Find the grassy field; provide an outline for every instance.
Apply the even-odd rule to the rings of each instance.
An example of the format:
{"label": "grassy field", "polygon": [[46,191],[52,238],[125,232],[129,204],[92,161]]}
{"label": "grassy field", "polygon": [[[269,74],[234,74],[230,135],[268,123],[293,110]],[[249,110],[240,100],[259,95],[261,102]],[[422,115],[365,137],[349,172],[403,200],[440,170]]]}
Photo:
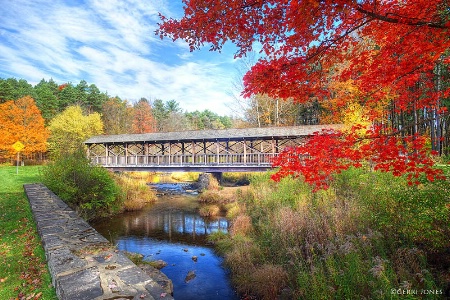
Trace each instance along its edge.
{"label": "grassy field", "polygon": [[39,237],[37,233],[28,202],[23,190],[23,184],[39,182],[40,166],[31,166],[19,167],[19,171],[16,175],[16,168],[9,166],[0,166],[0,277],[0,299],[57,299],[46,264],[44,253]]}

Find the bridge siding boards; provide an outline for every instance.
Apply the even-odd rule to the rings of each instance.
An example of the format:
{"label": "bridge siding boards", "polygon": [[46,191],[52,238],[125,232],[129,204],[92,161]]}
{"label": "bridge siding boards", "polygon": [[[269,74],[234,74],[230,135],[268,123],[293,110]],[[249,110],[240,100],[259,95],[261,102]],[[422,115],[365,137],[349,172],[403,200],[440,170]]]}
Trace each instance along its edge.
{"label": "bridge siding boards", "polygon": [[85,143],[88,147],[88,155],[93,162],[114,170],[118,170],[191,171],[221,172],[226,171],[260,171],[270,168],[272,159],[287,146],[294,146],[302,144],[308,136],[323,129],[340,129],[340,125],[310,125],[304,126],[236,129],[191,131],[158,133],[111,135],[103,135],[90,138]]}

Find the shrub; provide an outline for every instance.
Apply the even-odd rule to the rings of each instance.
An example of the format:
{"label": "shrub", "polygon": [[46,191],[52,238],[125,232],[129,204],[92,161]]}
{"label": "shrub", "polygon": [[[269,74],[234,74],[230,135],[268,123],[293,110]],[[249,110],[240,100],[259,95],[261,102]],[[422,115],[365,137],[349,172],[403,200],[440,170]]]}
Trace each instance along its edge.
{"label": "shrub", "polygon": [[118,197],[120,192],[119,188],[115,183],[110,172],[101,167],[91,165],[81,150],[73,155],[62,157],[47,166],[43,169],[43,181],[45,185],[67,203],[71,208],[75,210],[84,218],[88,220],[98,217],[105,216],[120,211],[121,207],[120,197]]}
{"label": "shrub", "polygon": [[220,212],[220,207],[216,205],[204,205],[206,206],[202,206],[199,210],[199,215],[205,217],[210,217],[217,216]]}
{"label": "shrub", "polygon": [[123,173],[113,176],[117,184],[118,184],[122,191],[120,195],[123,206],[124,211],[133,211],[142,209],[146,204],[156,201],[156,196],[155,192],[150,189],[147,184],[146,179],[148,175],[146,174],[143,176],[138,176],[134,173],[129,174],[127,173]]}
{"label": "shrub", "polygon": [[[330,189],[314,193],[301,179],[285,178],[278,183],[269,181],[269,173],[253,176],[250,189],[239,194],[240,198],[230,214],[234,217],[229,233],[215,244],[225,252],[225,261],[232,271],[232,277],[239,292],[256,294],[261,298],[274,299],[284,285],[288,285],[295,299],[376,299],[399,298],[390,294],[392,288],[418,289],[438,289],[438,273],[431,274],[429,270],[433,270],[426,261],[427,253],[438,253],[449,246],[450,225],[449,200],[450,181],[424,182],[418,186],[408,186],[406,178],[362,169],[350,169],[339,174]],[[265,282],[271,272],[278,274],[279,281],[272,286]]]}
{"label": "shrub", "polygon": [[233,220],[232,225],[230,229],[230,232],[232,236],[237,235],[239,234],[246,235],[251,232],[253,227],[251,222],[251,218],[247,215],[242,214],[240,215],[239,215]]}
{"label": "shrub", "polygon": [[222,204],[224,201],[223,197],[222,197],[218,191],[209,190],[205,190],[205,191],[200,194],[199,193],[198,200],[199,202],[204,203],[209,203]]}
{"label": "shrub", "polygon": [[269,300],[276,299],[280,291],[286,284],[288,276],[286,271],[280,266],[269,264],[264,264],[257,267],[250,277],[249,285],[248,289],[254,293],[258,295],[265,300]]}
{"label": "shrub", "polygon": [[429,251],[444,249],[450,247],[450,242],[448,238],[450,234],[450,202],[448,196],[450,189],[450,180],[439,180],[432,182],[424,182],[418,186],[408,186],[406,179],[401,177],[396,177],[388,173],[362,171],[353,169],[339,174],[335,189],[342,191],[345,190],[347,198],[351,195],[368,213],[367,218],[371,226],[385,234],[399,240],[406,245],[417,244]]}

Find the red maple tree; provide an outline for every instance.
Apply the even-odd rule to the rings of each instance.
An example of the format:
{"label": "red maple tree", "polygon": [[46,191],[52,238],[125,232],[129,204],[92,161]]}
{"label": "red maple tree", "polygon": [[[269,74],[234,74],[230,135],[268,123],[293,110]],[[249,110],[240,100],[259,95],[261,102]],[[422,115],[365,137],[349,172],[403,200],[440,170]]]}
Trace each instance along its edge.
{"label": "red maple tree", "polygon": [[133,133],[150,133],[156,131],[156,123],[152,113],[152,109],[150,104],[148,100],[144,98],[142,98],[134,105],[133,110],[134,114],[133,119],[132,129]]}
{"label": "red maple tree", "polygon": [[[421,109],[433,110],[435,119],[444,112],[439,101],[450,95],[450,88],[442,83],[442,72],[436,69],[448,68],[446,52],[450,49],[450,10],[447,0],[387,0],[232,0],[228,1],[212,0],[184,0],[184,17],[179,20],[160,16],[162,21],[156,34],[187,41],[192,51],[208,43],[211,50],[220,50],[228,40],[238,47],[236,57],[242,57],[258,43],[263,56],[244,77],[244,95],[266,94],[275,98],[292,98],[298,102],[309,102],[312,98],[324,101],[332,99],[330,84],[334,82],[345,82],[351,80],[359,92],[360,101],[368,107],[389,98],[394,111],[398,113],[415,111]],[[392,172],[396,175],[408,174],[409,182],[416,182],[419,173],[425,173],[430,180],[441,176],[434,168],[424,140],[416,131],[412,134],[394,128],[387,122],[380,121],[379,113],[372,113],[368,116],[374,125],[361,135],[359,126],[345,132],[331,132],[316,135],[303,147],[287,149],[274,163],[281,168],[275,179],[288,174],[302,175],[317,187],[325,187],[332,174],[353,165],[357,166],[365,161],[371,164],[374,168]]]}

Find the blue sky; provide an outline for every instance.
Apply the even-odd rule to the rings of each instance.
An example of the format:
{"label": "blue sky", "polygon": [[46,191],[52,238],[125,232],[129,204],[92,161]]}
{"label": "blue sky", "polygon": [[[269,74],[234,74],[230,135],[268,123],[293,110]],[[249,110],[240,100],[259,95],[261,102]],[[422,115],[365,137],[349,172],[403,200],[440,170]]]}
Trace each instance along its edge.
{"label": "blue sky", "polygon": [[158,11],[169,17],[180,17],[182,13],[182,0],[46,0],[0,0],[0,78],[22,78],[34,85],[43,78],[47,80],[51,78],[60,84],[67,82],[77,83],[81,80],[96,84],[102,92],[106,92],[111,96],[119,96],[132,102],[142,97],[149,99],[176,100],[184,110],[191,111],[209,109],[221,115],[228,115],[232,113],[229,107],[233,105],[234,101],[230,93],[237,91],[232,87],[237,74],[236,62],[233,58],[234,50],[233,45],[227,45],[222,53],[208,51],[208,45],[200,51],[190,53],[187,44],[182,41],[173,42],[169,39],[162,40],[154,34],[158,20]]}

